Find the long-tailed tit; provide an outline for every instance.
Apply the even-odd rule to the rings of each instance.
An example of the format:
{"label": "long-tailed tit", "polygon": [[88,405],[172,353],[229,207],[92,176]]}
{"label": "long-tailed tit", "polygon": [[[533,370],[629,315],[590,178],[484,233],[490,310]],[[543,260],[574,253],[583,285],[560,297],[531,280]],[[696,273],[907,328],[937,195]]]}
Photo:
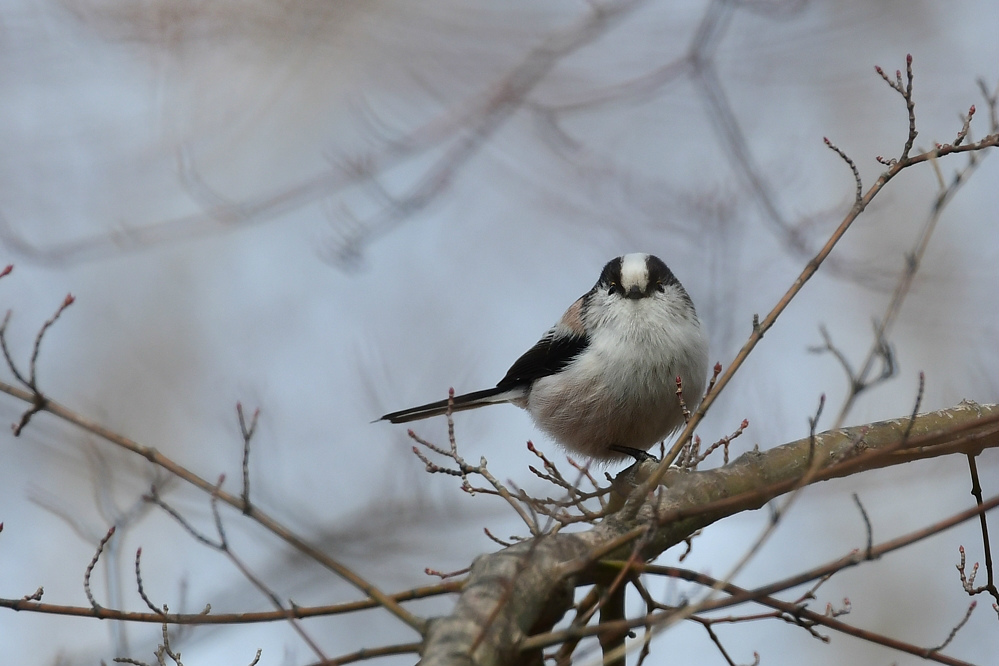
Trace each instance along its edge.
{"label": "long-tailed tit", "polygon": [[[655,256],[634,252],[607,262],[595,286],[570,306],[558,322],[514,364],[496,387],[453,397],[453,412],[509,402],[527,410],[537,425],[567,449],[596,459],[613,460],[641,454],[685,423],[676,392],[676,376],[681,378],[685,404],[692,410],[699,402],[705,387],[708,361],[707,343],[689,295],[665,263]],[[402,423],[446,413],[447,399],[383,415],[380,420]]]}

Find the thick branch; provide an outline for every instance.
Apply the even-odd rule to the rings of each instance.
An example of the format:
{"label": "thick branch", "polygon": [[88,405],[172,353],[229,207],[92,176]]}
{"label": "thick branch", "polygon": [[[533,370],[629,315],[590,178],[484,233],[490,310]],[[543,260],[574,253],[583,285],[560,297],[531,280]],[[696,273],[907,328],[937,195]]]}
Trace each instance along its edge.
{"label": "thick branch", "polygon": [[426,637],[422,662],[423,666],[541,663],[540,653],[520,654],[518,645],[526,636],[553,625],[571,605],[573,587],[591,580],[597,558],[609,556],[625,559],[632,552],[631,542],[657,523],[643,545],[642,556],[650,560],[700,528],[741,511],[758,508],[776,496],[806,484],[859,472],[954,453],[974,453],[999,446],[999,405],[962,404],[956,407],[923,415],[826,432],[766,451],[746,453],[729,465],[714,470],[669,474],[657,497],[646,501],[635,519],[627,520],[617,513],[589,531],[541,536],[476,559],[453,614],[431,621]]}

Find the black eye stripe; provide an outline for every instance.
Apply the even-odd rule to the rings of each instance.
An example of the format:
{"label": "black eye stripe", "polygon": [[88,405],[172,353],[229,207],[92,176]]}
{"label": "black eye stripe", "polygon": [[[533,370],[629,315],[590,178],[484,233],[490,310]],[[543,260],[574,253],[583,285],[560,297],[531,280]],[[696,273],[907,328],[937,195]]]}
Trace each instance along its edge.
{"label": "black eye stripe", "polygon": [[[653,285],[658,292],[664,293],[667,286],[679,285],[677,278],[662,260],[653,255],[646,255],[645,260],[645,266],[647,271],[646,294],[652,291]],[[605,264],[594,290],[604,290],[607,295],[624,294],[624,290],[621,285],[624,257],[618,257]]]}
{"label": "black eye stripe", "polygon": [[621,280],[621,273],[623,258],[619,257],[608,262],[602,270],[599,282],[609,286],[615,286],[620,284]]}
{"label": "black eye stripe", "polygon": [[663,261],[653,255],[649,255],[647,259],[647,263],[649,278],[649,282],[663,286],[677,284],[678,282],[676,277]]}

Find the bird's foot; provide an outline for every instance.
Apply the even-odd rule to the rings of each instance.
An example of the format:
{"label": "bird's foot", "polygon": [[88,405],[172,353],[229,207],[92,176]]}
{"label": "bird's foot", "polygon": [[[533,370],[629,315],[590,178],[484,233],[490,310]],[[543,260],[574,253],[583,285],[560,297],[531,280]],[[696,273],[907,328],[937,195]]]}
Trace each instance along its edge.
{"label": "bird's foot", "polygon": [[609,447],[611,450],[634,458],[637,463],[642,463],[648,461],[652,461],[658,463],[660,459],[646,451],[632,447],[613,445]]}

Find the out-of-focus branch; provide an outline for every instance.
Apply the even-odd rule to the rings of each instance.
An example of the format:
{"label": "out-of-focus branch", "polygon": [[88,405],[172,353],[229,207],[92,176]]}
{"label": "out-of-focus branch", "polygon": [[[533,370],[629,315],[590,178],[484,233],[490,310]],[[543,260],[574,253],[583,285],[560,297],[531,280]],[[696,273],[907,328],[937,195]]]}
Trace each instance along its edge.
{"label": "out-of-focus branch", "polygon": [[[605,35],[636,7],[644,3],[640,0],[607,0],[593,3],[578,20],[547,35],[481,95],[448,109],[438,117],[402,137],[387,141],[383,149],[364,156],[339,160],[332,168],[281,191],[247,201],[231,201],[208,185],[199,175],[188,153],[181,151],[178,160],[180,178],[188,193],[202,206],[202,212],[111,232],[103,232],[78,239],[40,246],[30,244],[0,214],[0,238],[8,246],[37,261],[61,263],[86,260],[219,233],[266,222],[314,202],[325,200],[356,185],[369,185],[379,192],[383,205],[381,211],[368,220],[347,220],[336,258],[349,261],[355,259],[363,245],[384,234],[439,199],[459,176],[462,168],[526,101],[528,96],[552,69],[567,57]],[[390,169],[436,152],[440,152],[401,195],[389,195],[379,180]]]}
{"label": "out-of-focus branch", "polygon": [[[90,433],[110,443],[142,457],[173,475],[211,495],[217,496],[218,500],[240,511],[300,552],[328,569],[383,606],[396,617],[415,630],[422,633],[424,626],[424,620],[401,607],[397,602],[374,585],[341,563],[310,544],[278,520],[254,506],[247,507],[240,497],[217,488],[215,484],[210,482],[151,447],[145,446],[86,418],[58,402],[46,398],[41,411],[49,413]],[[0,391],[32,405],[36,404],[36,394],[4,382],[0,382]]]}
{"label": "out-of-focus branch", "polygon": [[[807,263],[798,277],[767,315],[761,320],[754,318],[753,329],[748,339],[729,366],[719,378],[714,391],[707,395],[689,420],[672,447],[662,460],[657,470],[637,492],[626,507],[625,511],[634,511],[642,497],[660,482],[679,453],[685,446],[707,411],[769,329],[775,324],[777,319],[816,272],[854,222],[863,212],[869,204],[894,177],[906,168],[952,154],[978,151],[999,146],[999,128],[992,127],[992,133],[977,142],[964,143],[960,141],[950,144],[939,145],[932,150],[910,157],[908,153],[908,142],[901,158],[887,161],[888,167],[862,197],[858,198],[840,224],[816,255]],[[842,157],[855,172],[855,168],[847,156],[826,138],[826,143]],[[910,139],[914,140],[914,127],[910,126]],[[911,63],[911,55],[907,60]]]}
{"label": "out-of-focus branch", "polygon": [[[895,364],[891,346],[888,341],[889,331],[897,318],[914,281],[931,238],[946,207],[975,172],[985,156],[975,152],[969,154],[967,163],[953,175],[949,182],[945,181],[938,166],[939,190],[912,250],[905,255],[905,265],[883,316],[876,321],[872,345],[859,370],[854,374],[841,351],[834,347],[827,334],[823,333],[826,345],[823,349],[834,353],[840,361],[848,375],[850,389],[833,427],[842,427],[861,393],[893,376]],[[973,105],[964,119],[964,124],[953,145],[961,145],[965,139],[975,110]],[[872,379],[871,374],[880,358],[882,362],[882,371]],[[995,103],[991,101],[995,96],[985,95],[991,111]],[[998,132],[999,128],[994,122],[990,126],[991,132]]]}

